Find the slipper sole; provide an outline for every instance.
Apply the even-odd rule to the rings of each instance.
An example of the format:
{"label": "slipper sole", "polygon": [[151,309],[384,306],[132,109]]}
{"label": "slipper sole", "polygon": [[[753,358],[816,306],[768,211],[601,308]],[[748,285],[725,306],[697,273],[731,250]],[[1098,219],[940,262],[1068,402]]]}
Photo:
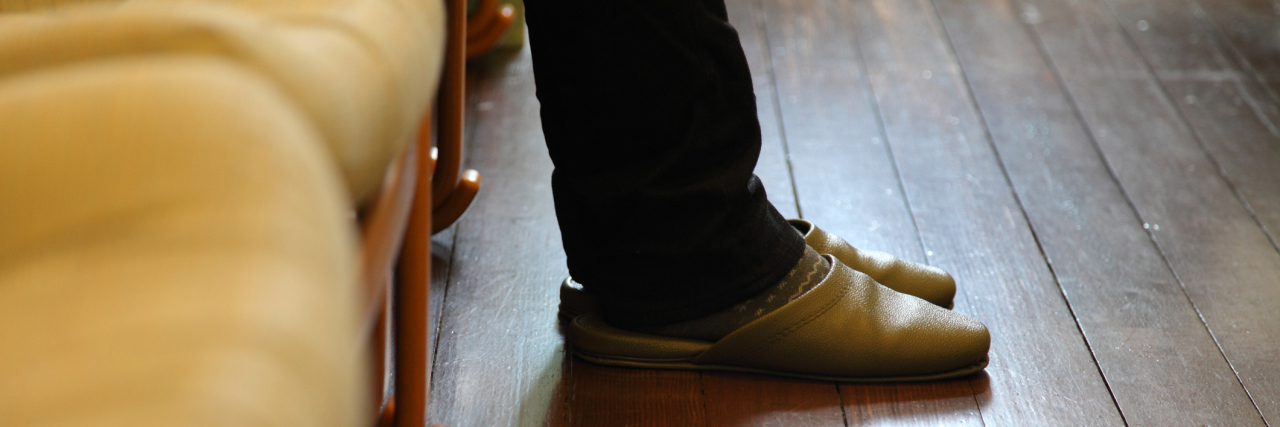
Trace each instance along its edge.
{"label": "slipper sole", "polygon": [[815,380],[860,383],[913,382],[933,381],[968,376],[984,370],[990,361],[988,357],[978,363],[949,371],[939,373],[890,377],[846,377],[815,375],[711,364],[697,364],[684,360],[650,360],[589,354],[578,349],[572,349],[573,356],[590,363],[606,366],[630,368],[672,370],[720,371],[746,373]]}

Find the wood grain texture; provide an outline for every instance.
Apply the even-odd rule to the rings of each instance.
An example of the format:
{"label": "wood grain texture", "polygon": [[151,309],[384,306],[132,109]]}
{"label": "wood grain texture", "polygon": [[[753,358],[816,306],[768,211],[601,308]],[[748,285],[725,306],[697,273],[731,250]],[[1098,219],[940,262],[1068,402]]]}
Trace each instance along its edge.
{"label": "wood grain texture", "polygon": [[[1260,5],[1256,1],[1217,0],[1210,2],[1199,2],[1194,0],[1181,1],[1198,19],[1207,33],[1193,32],[1184,35],[1189,44],[1211,42],[1221,55],[1242,77],[1241,82],[1249,89],[1244,92],[1250,95],[1256,94],[1257,100],[1248,95],[1242,99],[1274,125],[1270,129],[1271,133],[1280,135],[1280,94],[1276,87],[1276,73],[1265,74],[1256,68],[1250,56],[1257,57],[1260,51],[1256,47],[1241,49],[1241,44],[1255,44],[1257,35],[1266,35],[1270,26],[1274,25],[1275,19],[1250,11]],[[1250,31],[1248,25],[1260,25]],[[1262,61],[1271,61],[1269,57],[1263,56]],[[1261,52],[1275,49],[1262,48]],[[1231,27],[1236,27],[1231,31],[1224,30]]]}
{"label": "wood grain texture", "polygon": [[1280,256],[1219,172],[1141,57],[1132,50],[1131,44],[1104,3],[1082,0],[1072,4],[1048,1],[1027,1],[1040,13],[1041,21],[1031,27],[1037,34],[1097,144],[1152,237],[1266,421],[1280,417],[1280,358],[1276,358],[1275,343],[1280,342],[1280,322],[1275,322],[1275,309],[1280,303]]}
{"label": "wood grain texture", "polygon": [[567,420],[569,426],[682,426],[697,427],[706,425],[699,372],[691,371],[665,371],[606,367],[575,361],[571,368],[572,372]]}
{"label": "wood grain texture", "polygon": [[956,277],[961,292],[955,310],[972,315],[989,325],[993,338],[988,375],[974,381],[984,423],[994,425],[1109,425],[1123,422],[1016,199],[987,136],[932,5],[926,1],[861,0],[840,14],[857,23],[857,35],[883,122],[930,263],[948,270]]}
{"label": "wood grain texture", "polygon": [[1248,211],[1254,217],[1275,248],[1280,242],[1280,178],[1280,139],[1270,132],[1268,123],[1250,105],[1250,99],[1259,99],[1259,93],[1248,90],[1248,85],[1227,81],[1215,81],[1162,79],[1163,84],[1183,115],[1212,157],[1221,174],[1226,177]]}
{"label": "wood grain texture", "polygon": [[[1280,227],[1280,182],[1280,138],[1273,113],[1277,104],[1238,62],[1231,61],[1230,46],[1220,46],[1210,25],[1198,17],[1196,8],[1186,3],[1145,0],[1115,0],[1108,2],[1125,32],[1134,42],[1182,115],[1191,124],[1196,136],[1210,153],[1220,171],[1229,181],[1275,245]],[[1271,23],[1280,23],[1280,17],[1272,17]]]}
{"label": "wood grain texture", "polygon": [[920,384],[886,384],[851,386],[841,386],[846,402],[846,425],[883,425],[908,426],[912,425],[927,426],[946,425],[951,426],[984,425],[975,402],[969,378]]}
{"label": "wood grain texture", "polygon": [[455,227],[457,233],[435,364],[430,422],[452,426],[540,425],[551,422],[562,415],[553,413],[563,398],[562,375],[564,360],[562,341],[555,328],[556,286],[567,273],[549,191],[551,165],[543,144],[527,49],[506,60],[483,64],[473,100],[477,123],[469,150],[471,167],[484,171],[488,182],[469,211]]}
{"label": "wood grain texture", "polygon": [[1022,12],[1003,0],[974,1],[934,0],[990,133],[1022,204],[1122,412],[1130,425],[1225,424],[1242,425],[1258,421],[1257,413],[1156,248],[1077,117],[1072,106],[1020,20]]}
{"label": "wood grain texture", "polygon": [[1226,38],[1229,42],[1230,53],[1244,61],[1245,68],[1274,90],[1280,85],[1280,48],[1275,39],[1275,25],[1280,14],[1280,7],[1272,0],[1196,0],[1191,2],[1196,11],[1203,15],[1215,24],[1216,33]]}
{"label": "wood grain texture", "polygon": [[772,426],[776,427],[809,426],[835,426],[844,425],[841,403],[836,384],[830,382],[810,381],[756,375],[716,372],[703,372],[702,379],[707,425],[711,427],[722,426]]}

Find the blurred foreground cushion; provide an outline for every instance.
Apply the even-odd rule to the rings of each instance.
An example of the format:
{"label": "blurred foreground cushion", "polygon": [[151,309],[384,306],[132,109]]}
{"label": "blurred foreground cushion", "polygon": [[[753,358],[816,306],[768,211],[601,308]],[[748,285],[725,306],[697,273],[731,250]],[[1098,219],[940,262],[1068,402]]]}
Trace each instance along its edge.
{"label": "blurred foreground cushion", "polygon": [[373,195],[391,160],[409,138],[432,95],[442,54],[442,10],[438,2],[385,0],[319,1],[175,1],[89,2],[0,0],[0,19],[0,426],[332,426],[369,424],[367,370],[358,319],[357,252],[352,207]]}

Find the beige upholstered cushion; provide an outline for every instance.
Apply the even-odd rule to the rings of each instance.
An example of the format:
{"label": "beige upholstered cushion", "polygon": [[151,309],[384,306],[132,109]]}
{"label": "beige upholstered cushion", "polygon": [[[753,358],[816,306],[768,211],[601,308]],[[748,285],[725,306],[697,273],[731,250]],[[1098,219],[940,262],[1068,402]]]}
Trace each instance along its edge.
{"label": "beige upholstered cushion", "polygon": [[77,7],[42,9],[43,13],[0,14],[0,78],[70,64],[122,56],[209,55],[240,63],[272,81],[316,127],[341,170],[354,201],[365,201],[375,192],[389,163],[415,130],[434,92],[442,59],[443,20],[441,3],[430,0],[189,0],[185,1],[139,0],[116,3],[85,0]]}
{"label": "beige upholstered cushion", "polygon": [[352,202],[371,195],[391,159],[415,126],[433,92],[441,50],[441,6],[431,1],[357,0],[350,1],[132,2],[119,5],[42,9],[37,13],[0,15],[0,426],[368,426],[367,371],[358,329],[356,271],[359,264],[351,212]]}

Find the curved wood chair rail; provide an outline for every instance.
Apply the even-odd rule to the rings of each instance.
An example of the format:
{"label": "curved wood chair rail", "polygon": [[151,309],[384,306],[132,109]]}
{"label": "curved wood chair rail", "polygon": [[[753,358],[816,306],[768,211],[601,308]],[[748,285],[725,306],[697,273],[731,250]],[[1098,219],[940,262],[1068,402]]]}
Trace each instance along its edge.
{"label": "curved wood chair rail", "polygon": [[[365,217],[362,226],[363,276],[366,301],[366,326],[371,352],[371,396],[374,424],[380,427],[425,425],[430,369],[428,365],[430,245],[432,219],[431,188],[434,160],[419,138],[406,146],[388,176],[379,195]],[[394,351],[393,363],[394,381],[391,393],[387,393],[385,360],[389,349]],[[390,314],[393,336],[391,342],[387,341],[388,314]],[[430,133],[430,120],[424,120],[420,133]]]}
{"label": "curved wood chair rail", "polygon": [[417,154],[419,150],[418,144],[407,144],[389,172],[375,200],[362,216],[361,221],[362,273],[361,282],[365,289],[365,300],[362,305],[371,316],[363,329],[369,334],[376,327],[373,312],[381,311],[386,299],[387,284],[403,243],[416,187],[419,164],[426,168],[424,173],[429,174],[434,165],[429,162],[421,164]]}
{"label": "curved wood chair rail", "polygon": [[[489,22],[498,11],[499,7],[499,0],[480,0],[474,12],[467,18],[466,39],[470,39],[474,38],[482,33]],[[470,53],[470,48],[467,52]]]}
{"label": "curved wood chair rail", "polygon": [[491,51],[498,43],[514,21],[515,13],[514,7],[508,4],[498,6],[498,0],[481,0],[477,9],[467,21],[466,42],[466,59],[473,59]]}
{"label": "curved wood chair rail", "polygon": [[[452,224],[466,211],[479,188],[479,173],[469,169],[465,175],[461,168],[463,154],[465,95],[465,63],[468,46],[466,35],[467,29],[466,0],[448,0],[447,8],[448,35],[446,41],[446,55],[437,102],[438,119],[437,148],[436,154],[437,164],[431,184],[432,204],[437,219],[432,224],[432,232],[438,232]],[[430,133],[419,133],[419,143],[426,147],[432,137]]]}

